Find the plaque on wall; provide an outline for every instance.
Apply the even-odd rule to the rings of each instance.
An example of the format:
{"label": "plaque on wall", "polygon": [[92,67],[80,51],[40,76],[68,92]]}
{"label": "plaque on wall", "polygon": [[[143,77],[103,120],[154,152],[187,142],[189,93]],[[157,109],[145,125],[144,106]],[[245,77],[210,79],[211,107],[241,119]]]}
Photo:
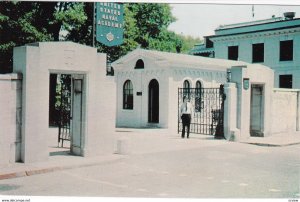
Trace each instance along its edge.
{"label": "plaque on wall", "polygon": [[249,89],[250,83],[249,78],[244,78],[243,81],[243,86],[244,90],[248,90]]}

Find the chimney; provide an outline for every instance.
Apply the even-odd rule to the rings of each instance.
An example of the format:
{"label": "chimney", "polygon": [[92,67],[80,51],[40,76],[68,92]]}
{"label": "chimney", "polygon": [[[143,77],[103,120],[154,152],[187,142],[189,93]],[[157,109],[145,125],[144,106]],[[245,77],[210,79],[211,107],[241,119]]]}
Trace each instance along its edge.
{"label": "chimney", "polygon": [[285,12],[284,14],[285,20],[292,20],[295,16],[295,12]]}

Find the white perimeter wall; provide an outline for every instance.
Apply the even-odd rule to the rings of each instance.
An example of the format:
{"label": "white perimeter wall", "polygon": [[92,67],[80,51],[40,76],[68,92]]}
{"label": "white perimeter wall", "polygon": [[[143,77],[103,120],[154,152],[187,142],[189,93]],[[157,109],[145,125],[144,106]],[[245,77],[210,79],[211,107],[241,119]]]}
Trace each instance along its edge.
{"label": "white perimeter wall", "polygon": [[0,73],[0,135],[0,165],[3,165],[15,162],[20,160],[21,138],[20,130],[21,124],[21,75],[15,74],[7,74],[1,75]]}
{"label": "white perimeter wall", "polygon": [[[273,89],[273,70],[259,65],[247,65],[249,66],[231,67],[232,77],[232,82],[224,85],[225,92],[226,96],[224,108],[224,131],[226,140],[239,141],[250,137],[250,117],[251,95],[251,84],[259,84],[263,86],[263,115],[262,124],[264,137],[279,134],[287,135],[294,134],[299,131],[300,121],[300,89]],[[243,82],[243,78],[249,78],[250,82],[249,90],[244,89]]]}
{"label": "white perimeter wall", "polygon": [[271,131],[272,129],[272,134],[283,133],[289,134],[294,133],[298,130],[299,125],[298,120],[299,122],[299,95],[300,91],[298,90],[284,89],[274,89],[273,91],[272,102],[272,116],[270,117],[272,120],[272,124]]}

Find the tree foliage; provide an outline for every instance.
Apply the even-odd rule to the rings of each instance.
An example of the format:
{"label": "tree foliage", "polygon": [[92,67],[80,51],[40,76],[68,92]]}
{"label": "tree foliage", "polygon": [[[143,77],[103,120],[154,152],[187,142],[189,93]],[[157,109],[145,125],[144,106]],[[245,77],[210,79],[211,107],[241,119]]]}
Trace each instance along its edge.
{"label": "tree foliage", "polygon": [[196,38],[195,38],[191,36],[188,36],[180,35],[178,36],[182,39],[180,40],[183,41],[181,51],[183,53],[189,53],[190,51],[194,46],[196,44],[202,43],[203,41],[200,37]]}
{"label": "tree foliage", "polygon": [[[0,1],[0,73],[12,72],[12,57],[13,47],[23,45],[28,43],[46,41],[56,41],[61,40],[72,41],[91,46],[93,45],[93,26],[94,6],[93,2],[30,2]],[[107,53],[109,61],[113,61],[124,55],[128,52],[138,47],[150,49],[173,52],[185,51],[192,48],[193,39],[184,37],[173,32],[167,29],[170,24],[176,20],[172,15],[171,8],[168,4],[140,3],[126,3],[124,6],[124,44],[114,47],[108,47],[96,42],[96,46],[100,52]]]}
{"label": "tree foliage", "polygon": [[76,27],[78,24],[85,23],[85,14],[82,8],[84,3],[64,2],[30,2],[0,1],[0,52],[0,72],[10,72],[12,68],[12,61],[13,47],[23,45],[28,43],[46,41],[58,41],[63,26],[65,30],[70,30]]}
{"label": "tree foliage", "polygon": [[135,4],[130,4],[129,3],[128,8],[133,14],[134,19],[137,19],[136,22],[137,31],[135,40],[140,44],[142,48],[148,48],[149,46],[149,40],[154,39],[159,39],[160,34],[163,30],[164,32],[170,24],[175,21],[175,19],[172,15],[170,6],[167,4],[154,4],[138,3],[140,4],[133,3]]}

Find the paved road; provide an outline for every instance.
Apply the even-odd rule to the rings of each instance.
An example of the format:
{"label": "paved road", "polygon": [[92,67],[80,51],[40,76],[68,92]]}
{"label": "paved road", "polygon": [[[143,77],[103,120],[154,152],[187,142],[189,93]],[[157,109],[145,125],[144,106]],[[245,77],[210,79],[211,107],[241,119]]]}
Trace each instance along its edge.
{"label": "paved road", "polygon": [[[178,139],[174,142],[180,142],[180,149],[158,149],[149,153],[145,152],[132,153],[117,161],[99,165],[50,173],[0,181],[0,195],[78,196],[119,197],[164,197],[171,198],[175,197],[194,198],[299,198],[300,188],[300,145],[281,147],[267,147],[229,142],[214,144],[212,140],[196,140],[202,143],[195,147],[195,139]],[[193,147],[188,146],[193,143]]]}

